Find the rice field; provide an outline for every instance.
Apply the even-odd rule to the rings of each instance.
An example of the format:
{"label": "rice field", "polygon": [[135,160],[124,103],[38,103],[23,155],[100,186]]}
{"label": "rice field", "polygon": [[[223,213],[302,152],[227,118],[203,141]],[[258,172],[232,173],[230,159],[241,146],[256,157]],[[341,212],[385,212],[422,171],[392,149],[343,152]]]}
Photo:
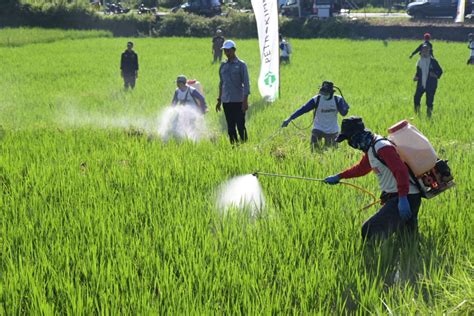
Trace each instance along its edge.
{"label": "rice field", "polygon": [[[237,55],[247,62],[251,80],[250,108],[247,114],[248,143],[232,148],[228,142],[223,114],[214,111],[218,90],[218,65],[211,65],[211,39],[173,38],[133,39],[141,67],[135,90],[124,92],[118,62],[129,38],[112,38],[95,32],[76,40],[57,32],[52,39],[41,30],[0,30],[0,38],[13,38],[22,45],[0,45],[0,189],[0,315],[47,314],[304,314],[436,314],[471,315],[474,311],[473,169],[472,110],[474,68],[465,65],[469,52],[465,44],[433,41],[436,57],[444,69],[435,100],[433,118],[428,121],[424,104],[421,117],[413,114],[415,59],[408,58],[418,41],[291,40],[294,53],[291,64],[281,67],[281,98],[271,105],[260,100],[256,82],[260,66],[257,40],[237,40]],[[274,137],[284,119],[316,93],[322,80],[333,80],[351,106],[349,115],[361,115],[370,129],[386,136],[387,128],[406,117],[429,138],[440,156],[449,160],[457,186],[432,200],[423,200],[419,218],[420,237],[414,241],[391,238],[369,246],[360,239],[360,225],[377,209],[359,210],[372,201],[370,197],[347,187],[297,180],[259,177],[267,205],[256,217],[244,212],[222,213],[216,206],[216,188],[231,177],[261,171],[320,178],[339,172],[359,160],[361,154],[345,145],[329,150],[310,153],[309,144],[311,114],[306,114]],[[211,110],[205,116],[211,136],[201,141],[162,141],[157,135],[160,114],[172,100],[176,76],[182,74],[201,81]],[[375,175],[349,181],[379,195]]]}

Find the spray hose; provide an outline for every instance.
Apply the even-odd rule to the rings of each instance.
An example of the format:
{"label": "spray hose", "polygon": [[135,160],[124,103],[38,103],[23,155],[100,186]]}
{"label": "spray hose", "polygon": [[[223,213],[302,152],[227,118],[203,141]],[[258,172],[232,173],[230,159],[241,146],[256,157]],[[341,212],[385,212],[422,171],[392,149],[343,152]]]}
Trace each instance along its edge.
{"label": "spray hose", "polygon": [[[325,180],[324,179],[316,178],[305,177],[280,174],[261,172],[257,171],[252,174],[257,177],[260,175],[274,177],[279,177],[283,178],[294,179],[310,181],[325,182]],[[338,184],[346,185],[364,193],[365,194],[369,195],[373,198],[373,202],[363,207],[360,211],[365,210],[380,202],[380,199],[379,199],[371,192],[361,187],[351,183],[342,181],[339,181]]]}
{"label": "spray hose", "polygon": [[282,128],[280,127],[273,133],[268,137],[258,143],[255,147],[255,149],[257,149],[263,145],[267,143],[279,134],[282,130]]}

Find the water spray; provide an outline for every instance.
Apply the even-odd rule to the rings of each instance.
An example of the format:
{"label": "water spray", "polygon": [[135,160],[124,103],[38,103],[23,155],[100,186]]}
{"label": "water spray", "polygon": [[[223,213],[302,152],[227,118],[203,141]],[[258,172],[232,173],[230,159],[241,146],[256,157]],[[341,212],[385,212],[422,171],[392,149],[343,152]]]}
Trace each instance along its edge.
{"label": "water spray", "polygon": [[[317,178],[304,177],[300,176],[287,175],[283,174],[269,173],[265,172],[255,171],[252,175],[258,178],[259,175],[263,176],[276,177],[291,179],[303,180],[308,181],[312,181],[321,182],[325,183],[325,179]],[[376,204],[380,201],[373,193],[361,187],[348,182],[340,181],[337,183],[340,184],[348,186],[358,190],[359,191],[371,196],[374,201],[368,205],[363,207],[361,210],[363,210],[367,209]]]}

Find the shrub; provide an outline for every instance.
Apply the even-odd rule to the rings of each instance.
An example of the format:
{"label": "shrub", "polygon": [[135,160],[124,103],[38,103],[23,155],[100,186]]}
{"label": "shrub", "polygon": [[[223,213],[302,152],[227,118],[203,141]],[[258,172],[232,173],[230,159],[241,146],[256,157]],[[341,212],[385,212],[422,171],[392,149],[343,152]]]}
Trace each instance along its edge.
{"label": "shrub", "polygon": [[158,36],[193,36],[198,37],[211,36],[214,34],[215,30],[219,28],[223,30],[226,37],[250,38],[257,36],[257,32],[255,20],[253,15],[233,11],[225,17],[221,16],[210,18],[203,17],[181,12],[162,17],[156,25],[155,29]]}
{"label": "shrub", "polygon": [[[153,17],[130,14],[106,16],[100,15],[95,12],[89,7],[77,5],[58,5],[44,4],[39,6],[24,5],[18,8],[14,14],[0,15],[0,26],[32,26],[48,28],[81,29],[98,29],[109,30],[116,36],[131,36],[143,34],[149,34],[152,27],[156,36],[206,37],[214,35],[216,29],[222,29],[226,37],[241,38],[256,38],[258,34],[254,15],[240,12],[236,10],[230,10],[226,16],[218,16],[210,18],[180,12],[160,17],[155,21]],[[290,19],[283,16],[280,21],[280,27],[282,34],[295,38],[333,37],[346,37],[351,35],[351,26],[358,24],[352,21],[335,18],[323,20],[315,19]]]}
{"label": "shrub", "polygon": [[280,32],[286,36],[297,38],[333,37],[350,37],[352,34],[351,27],[361,23],[338,18],[324,19],[325,20],[317,19],[291,19],[285,18],[280,21]]}
{"label": "shrub", "polygon": [[185,1],[179,0],[160,0],[159,3],[159,5],[164,7],[169,8],[175,7],[180,5]]}

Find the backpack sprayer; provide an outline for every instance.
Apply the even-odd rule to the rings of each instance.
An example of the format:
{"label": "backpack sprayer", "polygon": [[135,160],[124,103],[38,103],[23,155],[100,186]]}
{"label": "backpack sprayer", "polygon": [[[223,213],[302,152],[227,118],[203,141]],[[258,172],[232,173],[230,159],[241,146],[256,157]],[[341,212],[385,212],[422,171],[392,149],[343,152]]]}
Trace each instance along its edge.
{"label": "backpack sprayer", "polygon": [[397,151],[402,159],[407,165],[416,185],[420,191],[423,197],[429,199],[441,193],[455,185],[451,171],[448,165],[448,161],[439,159],[434,149],[426,137],[414,126],[404,119],[403,121],[397,123],[388,129],[389,133],[388,139],[395,144]]}
{"label": "backpack sprayer", "polygon": [[311,123],[309,126],[301,128],[293,121],[290,122],[298,129],[301,130],[305,130],[311,127],[313,124],[314,119],[316,115],[316,111],[319,105],[320,100],[321,96],[320,94],[323,93],[328,93],[332,99],[334,96],[335,90],[336,88],[339,92],[342,98],[344,98],[341,90],[339,87],[335,86],[333,82],[329,81],[323,81],[319,91],[319,95],[317,96],[315,101],[316,105],[314,110],[313,111],[313,115]]}

